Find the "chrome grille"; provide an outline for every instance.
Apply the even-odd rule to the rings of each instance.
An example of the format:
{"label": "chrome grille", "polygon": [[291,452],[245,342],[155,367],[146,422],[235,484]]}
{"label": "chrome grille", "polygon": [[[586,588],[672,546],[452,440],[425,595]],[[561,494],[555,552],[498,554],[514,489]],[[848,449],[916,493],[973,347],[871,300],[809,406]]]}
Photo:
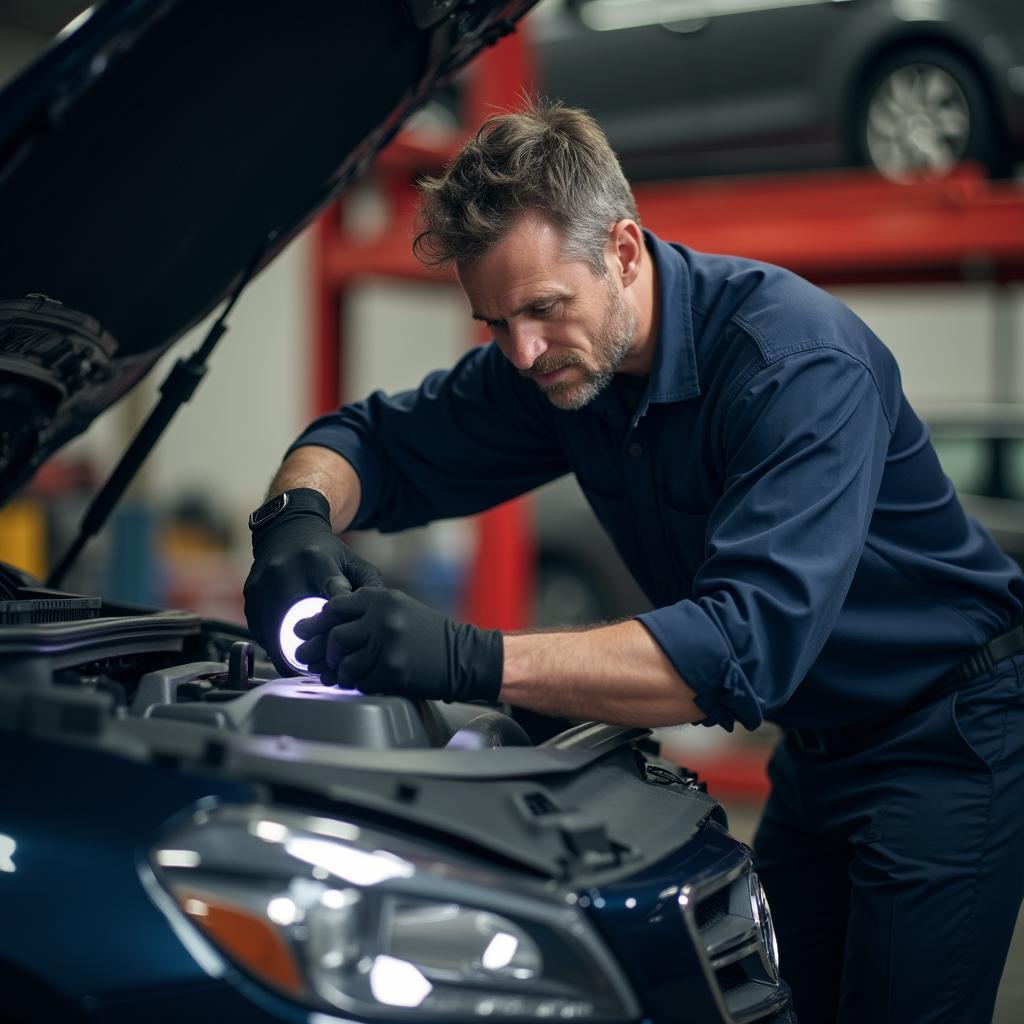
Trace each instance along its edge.
{"label": "chrome grille", "polygon": [[694,911],[697,927],[703,932],[714,927],[728,914],[728,888],[726,887],[715,892],[697,904]]}
{"label": "chrome grille", "polygon": [[786,1003],[786,996],[780,984],[771,947],[774,941],[763,901],[758,900],[759,884],[752,869],[750,850],[742,846],[715,870],[684,887],[680,895],[679,903],[713,995],[725,1022],[729,1024],[743,1024],[764,1019],[777,1012]]}

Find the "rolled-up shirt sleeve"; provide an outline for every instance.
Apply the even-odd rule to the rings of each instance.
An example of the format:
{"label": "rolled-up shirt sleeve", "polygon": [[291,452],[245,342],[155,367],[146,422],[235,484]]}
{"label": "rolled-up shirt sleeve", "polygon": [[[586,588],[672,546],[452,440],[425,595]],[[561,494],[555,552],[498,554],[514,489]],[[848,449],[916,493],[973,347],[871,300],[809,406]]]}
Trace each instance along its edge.
{"label": "rolled-up shirt sleeve", "polygon": [[387,396],[381,392],[315,420],[288,450],[313,445],[331,449],[350,462],[360,479],[361,501],[351,527],[398,531],[439,519],[470,514],[503,502],[566,473],[569,466],[545,408],[546,401],[535,384],[520,377],[492,343],[469,351],[452,369],[429,374],[418,388]]}
{"label": "rolled-up shirt sleeve", "polygon": [[639,616],[694,694],[707,724],[732,729],[736,720],[750,730],[788,700],[816,660],[835,623],[860,560],[883,471],[892,428],[872,375],[860,361],[840,350],[821,346],[780,357],[738,387],[719,413],[724,489],[708,520],[705,560],[695,575],[691,597]]}

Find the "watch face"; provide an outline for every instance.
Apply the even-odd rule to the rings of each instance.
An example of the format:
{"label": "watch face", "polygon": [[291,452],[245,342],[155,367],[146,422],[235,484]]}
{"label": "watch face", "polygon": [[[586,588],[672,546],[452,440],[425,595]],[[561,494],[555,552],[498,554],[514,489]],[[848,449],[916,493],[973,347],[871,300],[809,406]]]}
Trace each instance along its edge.
{"label": "watch face", "polygon": [[287,493],[282,493],[267,501],[250,515],[249,523],[250,529],[255,529],[275,517],[287,506]]}

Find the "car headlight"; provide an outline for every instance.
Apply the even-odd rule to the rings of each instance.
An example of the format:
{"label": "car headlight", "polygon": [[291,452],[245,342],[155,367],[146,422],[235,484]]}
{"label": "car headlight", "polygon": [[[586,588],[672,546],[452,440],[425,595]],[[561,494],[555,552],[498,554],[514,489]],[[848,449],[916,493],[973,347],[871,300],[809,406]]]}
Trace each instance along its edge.
{"label": "car headlight", "polygon": [[558,890],[520,875],[502,874],[424,842],[340,821],[256,806],[226,805],[202,812],[151,850],[150,865],[158,882],[174,899],[167,913],[181,913],[232,962],[269,987],[308,1005],[379,1018],[412,1016],[449,1021],[477,1017],[508,1020],[575,1019],[622,1022],[639,1016],[639,1006],[618,967],[585,917]]}

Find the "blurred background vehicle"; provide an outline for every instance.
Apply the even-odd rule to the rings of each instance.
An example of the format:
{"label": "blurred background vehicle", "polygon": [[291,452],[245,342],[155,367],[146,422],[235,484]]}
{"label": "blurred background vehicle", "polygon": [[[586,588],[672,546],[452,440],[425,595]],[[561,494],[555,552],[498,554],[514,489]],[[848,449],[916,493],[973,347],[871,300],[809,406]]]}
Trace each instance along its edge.
{"label": "blurred background vehicle", "polygon": [[[529,19],[539,91],[590,110],[603,126],[630,179],[639,180],[851,166],[871,166],[894,182],[948,174],[961,160],[978,161],[994,176],[1010,175],[1024,152],[1024,5],[1013,0],[709,0],[542,0]],[[453,85],[436,101],[421,122],[458,126],[459,89]]]}
{"label": "blurred background vehicle", "polygon": [[546,0],[532,17],[540,91],[591,110],[605,129],[629,176],[638,179],[865,164],[898,181],[918,173],[945,175],[961,160],[980,160],[994,174],[1007,174],[1024,147],[1024,5],[1014,0],[714,0]]}

